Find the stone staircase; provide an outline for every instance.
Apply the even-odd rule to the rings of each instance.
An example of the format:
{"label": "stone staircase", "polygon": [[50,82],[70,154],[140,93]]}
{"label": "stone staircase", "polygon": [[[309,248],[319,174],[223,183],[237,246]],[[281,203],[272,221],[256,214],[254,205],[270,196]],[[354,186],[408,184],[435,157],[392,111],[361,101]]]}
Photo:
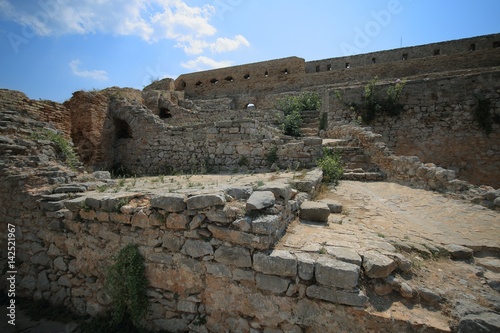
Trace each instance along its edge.
{"label": "stone staircase", "polygon": [[305,111],[301,111],[300,113],[302,117],[302,123],[301,130],[302,136],[306,137],[311,136],[318,136],[319,129],[319,125],[320,111],[318,110],[309,110]]}
{"label": "stone staircase", "polygon": [[386,175],[378,169],[378,166],[372,163],[370,156],[366,155],[362,147],[360,147],[354,139],[323,139],[323,146],[335,152],[337,152],[341,155],[344,166],[344,173],[342,177],[343,180],[370,181],[381,181],[386,179]]}

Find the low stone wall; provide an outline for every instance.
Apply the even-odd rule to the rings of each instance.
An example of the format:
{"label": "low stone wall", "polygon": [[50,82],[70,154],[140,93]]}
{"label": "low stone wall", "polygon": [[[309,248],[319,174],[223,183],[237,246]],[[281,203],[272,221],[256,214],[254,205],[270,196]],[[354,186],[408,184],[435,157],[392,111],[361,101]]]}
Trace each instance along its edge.
{"label": "low stone wall", "polygon": [[[349,322],[341,316],[347,311],[345,307],[336,308],[331,305],[363,308],[369,300],[361,289],[361,259],[341,261],[327,254],[296,253],[271,249],[284,233],[287,226],[295,217],[300,204],[308,194],[295,191],[289,185],[269,183],[260,187],[228,187],[219,191],[182,194],[174,193],[101,193],[86,190],[95,188],[96,182],[60,186],[45,194],[23,197],[31,211],[6,211],[6,221],[16,227],[18,277],[17,294],[36,299],[46,299],[55,304],[63,304],[77,312],[94,316],[107,310],[111,301],[103,288],[107,269],[114,254],[127,244],[137,244],[145,259],[150,313],[144,323],[150,328],[178,332],[190,331],[200,332],[241,331],[273,329],[284,331],[298,331],[302,328],[317,329],[323,325],[337,325],[344,321],[347,328],[357,329],[360,318]],[[321,179],[321,173],[312,172],[314,183]],[[319,317],[323,322],[314,322]]]}
{"label": "low stone wall", "polygon": [[387,176],[387,180],[423,189],[444,192],[457,196],[462,199],[466,199],[490,208],[500,209],[500,189],[496,190],[492,187],[486,186],[477,187],[465,181],[456,178],[456,171],[443,168],[431,163],[424,163],[416,156],[403,156],[395,155],[393,151],[384,141],[382,135],[373,133],[370,128],[362,128],[357,126],[347,125],[342,125],[335,128],[324,133],[328,138],[344,138],[355,139],[358,144],[363,148],[366,154],[370,156],[372,163],[376,164]]}

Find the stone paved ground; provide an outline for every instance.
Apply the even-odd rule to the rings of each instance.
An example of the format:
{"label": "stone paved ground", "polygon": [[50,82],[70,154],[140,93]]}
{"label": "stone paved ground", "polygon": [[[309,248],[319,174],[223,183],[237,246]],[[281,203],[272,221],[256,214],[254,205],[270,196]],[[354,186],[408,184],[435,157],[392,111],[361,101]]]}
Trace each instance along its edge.
{"label": "stone paved ground", "polygon": [[[375,315],[410,321],[414,324],[434,327],[445,332],[449,331],[449,326],[456,312],[455,305],[459,302],[471,302],[499,311],[500,294],[487,284],[500,282],[500,213],[463,201],[448,198],[440,194],[385,182],[366,183],[351,181],[343,181],[336,189],[327,191],[320,194],[319,200],[335,200],[343,205],[343,213],[330,215],[328,226],[297,221],[290,226],[285,236],[277,247],[296,251],[319,252],[317,251],[334,252],[339,248],[349,249],[359,253],[372,249],[387,251],[394,251],[393,244],[414,263],[412,271],[404,276],[395,276],[406,282],[412,289],[427,288],[442,296],[444,300],[441,305],[430,305],[415,299],[406,299],[392,293],[385,296],[370,295],[371,304],[369,310]],[[467,261],[453,261],[446,257],[425,260],[427,254],[438,248],[442,248],[451,244],[463,245],[475,249],[475,258]]]}

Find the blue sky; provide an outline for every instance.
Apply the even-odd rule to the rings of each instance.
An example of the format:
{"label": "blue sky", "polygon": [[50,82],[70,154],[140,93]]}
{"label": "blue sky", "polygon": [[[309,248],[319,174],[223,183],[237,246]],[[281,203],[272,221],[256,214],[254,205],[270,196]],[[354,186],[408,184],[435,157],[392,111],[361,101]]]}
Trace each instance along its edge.
{"label": "blue sky", "polygon": [[313,60],[423,44],[500,32],[500,0],[352,0],[348,1],[330,0],[112,0],[0,0],[0,87],[23,91],[32,99],[49,99],[61,102],[71,97],[72,92],[79,90],[101,89],[112,86],[129,87],[141,89],[153,79],[167,77],[174,78],[183,73],[292,56]]}

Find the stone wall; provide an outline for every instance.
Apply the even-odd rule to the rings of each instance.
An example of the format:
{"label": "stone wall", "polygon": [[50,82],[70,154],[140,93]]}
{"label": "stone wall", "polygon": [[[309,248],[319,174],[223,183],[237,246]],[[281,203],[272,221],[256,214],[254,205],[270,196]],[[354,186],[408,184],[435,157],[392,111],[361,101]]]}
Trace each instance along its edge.
{"label": "stone wall", "polygon": [[[281,135],[277,130],[262,124],[257,121],[242,118],[231,120],[177,127],[169,126],[140,104],[131,104],[124,100],[112,102],[104,127],[104,133],[114,138],[108,141],[109,147],[104,148],[108,153],[107,168],[124,168],[130,174],[158,174],[178,171],[187,172],[225,172],[239,170],[268,170],[272,163],[283,168],[311,167],[315,165],[315,161],[321,154],[321,138],[307,138],[297,139]],[[277,159],[270,162],[271,151],[275,151]]]}
{"label": "stone wall", "polygon": [[15,110],[24,112],[31,117],[37,120],[47,122],[53,124],[58,129],[62,131],[67,138],[70,138],[71,128],[71,121],[69,113],[66,107],[56,102],[45,100],[34,100],[30,99],[22,92],[4,89],[0,89],[0,110]]}
{"label": "stone wall", "polygon": [[343,330],[370,331],[365,324],[387,326],[387,332],[398,332],[401,324],[375,317],[368,320],[369,314],[360,310],[369,302],[361,286],[361,258],[336,259],[329,254],[294,252],[271,249],[293,219],[301,202],[309,194],[292,191],[290,185],[269,183],[257,188],[247,187],[229,187],[216,191],[184,193],[101,193],[86,190],[95,188],[95,182],[60,186],[34,195],[22,191],[12,199],[24,202],[18,209],[3,210],[5,222],[0,227],[4,233],[7,222],[16,226],[16,263],[18,270],[17,295],[64,305],[80,314],[99,315],[108,309],[111,301],[104,288],[107,267],[112,263],[112,256],[128,243],[137,244],[145,260],[149,313],[144,323],[148,328],[178,332],[262,331],[290,332],[338,327]]}
{"label": "stone wall", "polygon": [[[397,117],[382,116],[374,120],[370,125],[373,131],[382,135],[382,139],[397,155],[416,156],[424,163],[433,163],[441,167],[454,170],[459,178],[477,185],[486,184],[496,188],[500,187],[500,122],[500,92],[500,71],[494,71],[489,73],[464,75],[457,77],[445,77],[430,79],[408,81],[403,91],[403,95],[400,101],[404,106],[404,111]],[[353,88],[329,90],[324,107],[329,111],[329,128],[356,121],[357,115],[339,102],[335,91],[340,91],[345,102],[362,103],[363,85]],[[478,104],[477,96],[490,100],[493,131],[488,136],[473,118],[473,112]],[[380,97],[384,97],[386,89],[394,83],[386,83],[377,87],[376,91]]]}

